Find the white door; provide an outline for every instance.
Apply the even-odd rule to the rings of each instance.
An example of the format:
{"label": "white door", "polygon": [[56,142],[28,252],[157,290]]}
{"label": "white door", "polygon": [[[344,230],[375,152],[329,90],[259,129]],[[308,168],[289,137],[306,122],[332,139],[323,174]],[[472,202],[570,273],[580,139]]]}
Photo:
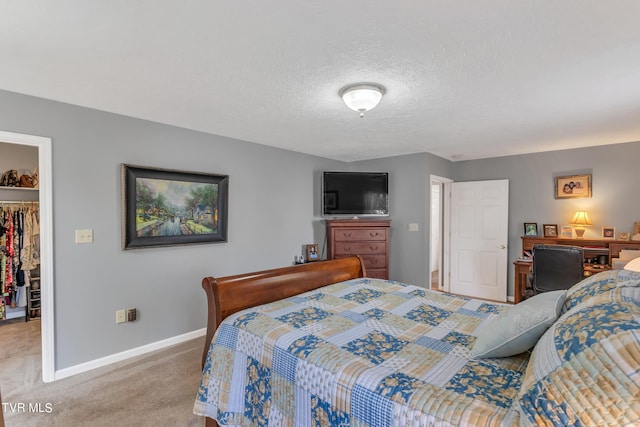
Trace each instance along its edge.
{"label": "white door", "polygon": [[450,292],[471,297],[506,302],[507,298],[508,187],[508,180],[495,180],[491,181],[460,182],[452,184],[451,201]]}

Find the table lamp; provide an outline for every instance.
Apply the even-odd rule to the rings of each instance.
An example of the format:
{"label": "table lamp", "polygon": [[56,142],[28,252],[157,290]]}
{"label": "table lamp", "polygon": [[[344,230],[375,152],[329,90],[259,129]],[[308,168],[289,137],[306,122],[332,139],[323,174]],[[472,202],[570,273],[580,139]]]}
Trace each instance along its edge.
{"label": "table lamp", "polygon": [[580,238],[584,238],[583,237],[585,230],[584,226],[592,224],[590,220],[586,211],[577,211],[573,217],[570,223],[575,226],[576,237],[580,239]]}

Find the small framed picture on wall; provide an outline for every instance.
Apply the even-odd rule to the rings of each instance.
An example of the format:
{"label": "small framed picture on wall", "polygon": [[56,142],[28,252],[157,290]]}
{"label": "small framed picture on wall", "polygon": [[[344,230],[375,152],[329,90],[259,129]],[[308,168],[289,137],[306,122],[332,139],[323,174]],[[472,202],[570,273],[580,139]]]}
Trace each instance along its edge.
{"label": "small framed picture on wall", "polygon": [[561,236],[559,236],[563,238],[567,238],[571,239],[573,236],[573,230],[571,226],[568,226],[566,225],[561,227]]}
{"label": "small framed picture on wall", "polygon": [[317,261],[321,258],[319,258],[318,244],[309,244],[307,245],[306,246],[306,261],[308,262],[312,262]]}
{"label": "small framed picture on wall", "polygon": [[556,224],[544,224],[543,227],[544,233],[544,237],[557,237],[558,235],[558,228]]}
{"label": "small framed picture on wall", "polygon": [[620,232],[618,236],[618,240],[626,241],[630,240],[630,236],[628,232]]}

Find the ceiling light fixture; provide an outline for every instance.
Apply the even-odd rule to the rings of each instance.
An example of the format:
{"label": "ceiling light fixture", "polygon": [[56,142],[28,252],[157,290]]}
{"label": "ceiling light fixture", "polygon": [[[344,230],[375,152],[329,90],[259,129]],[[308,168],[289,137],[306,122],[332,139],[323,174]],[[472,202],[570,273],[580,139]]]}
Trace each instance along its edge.
{"label": "ceiling light fixture", "polygon": [[342,88],[339,93],[346,105],[351,109],[360,113],[360,117],[363,118],[365,112],[371,110],[377,106],[385,92],[385,88],[380,85],[367,83],[359,83]]}

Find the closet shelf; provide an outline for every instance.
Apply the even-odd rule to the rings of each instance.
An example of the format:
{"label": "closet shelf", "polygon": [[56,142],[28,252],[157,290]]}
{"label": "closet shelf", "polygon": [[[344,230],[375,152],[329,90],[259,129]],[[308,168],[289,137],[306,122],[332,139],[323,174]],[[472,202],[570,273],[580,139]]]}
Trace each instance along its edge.
{"label": "closet shelf", "polygon": [[10,190],[29,191],[38,191],[39,189],[40,188],[21,187],[16,187],[0,186],[0,190]]}

